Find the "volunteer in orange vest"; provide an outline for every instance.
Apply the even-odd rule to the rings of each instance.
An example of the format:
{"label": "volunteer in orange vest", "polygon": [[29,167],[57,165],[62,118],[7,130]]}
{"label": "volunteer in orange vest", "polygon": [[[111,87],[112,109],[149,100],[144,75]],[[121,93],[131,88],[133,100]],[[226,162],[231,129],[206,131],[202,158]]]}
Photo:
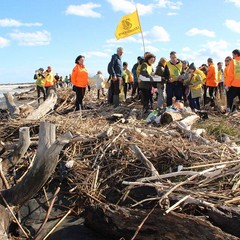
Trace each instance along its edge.
{"label": "volunteer in orange vest", "polygon": [[75,90],[76,95],[75,110],[77,111],[81,109],[83,109],[83,99],[85,94],[86,88],[87,87],[89,83],[88,76],[88,72],[84,64],[85,57],[81,55],[80,55],[76,58],[75,62],[76,64],[72,71],[71,80],[73,87],[74,92]]}
{"label": "volunteer in orange vest", "polygon": [[46,96],[48,97],[50,93],[50,89],[52,89],[54,85],[54,74],[53,74],[51,66],[48,66],[47,69],[44,74],[45,76],[45,84]]}
{"label": "volunteer in orange vest", "polygon": [[211,106],[213,106],[215,105],[215,101],[214,100],[216,95],[218,83],[217,76],[217,70],[213,62],[213,60],[212,58],[208,58],[207,63],[208,61],[208,67],[206,79],[206,88],[204,90],[204,97],[203,95],[204,101],[204,106],[206,105],[207,101],[206,102],[207,95],[207,91],[209,91],[210,100],[211,102]]}
{"label": "volunteer in orange vest", "polygon": [[229,107],[231,112],[235,111],[236,107],[234,106],[233,101],[237,95],[240,101],[240,50],[238,49],[236,49],[232,51],[233,60],[230,61],[227,71],[227,77],[225,83],[224,81],[225,87],[225,88],[228,92],[228,95],[227,93]]}

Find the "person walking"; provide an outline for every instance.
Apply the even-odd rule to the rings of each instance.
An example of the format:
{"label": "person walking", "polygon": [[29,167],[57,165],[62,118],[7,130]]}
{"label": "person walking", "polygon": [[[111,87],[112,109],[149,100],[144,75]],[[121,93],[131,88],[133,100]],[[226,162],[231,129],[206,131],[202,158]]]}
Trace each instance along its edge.
{"label": "person walking", "polygon": [[110,87],[112,90],[113,99],[113,103],[114,107],[118,107],[119,105],[119,99],[120,87],[122,84],[122,77],[123,73],[122,62],[121,58],[123,53],[123,49],[122,47],[118,47],[117,49],[117,53],[112,55],[111,61],[109,62],[108,67],[108,73],[110,74],[111,80]]}
{"label": "person walking", "polygon": [[42,92],[43,96],[43,98],[45,102],[46,96],[46,94],[44,86],[45,86],[45,75],[42,73],[44,73],[44,69],[43,68],[39,68],[36,74],[35,75],[36,80],[37,96],[38,100],[38,104],[40,104],[40,97]]}
{"label": "person walking", "polygon": [[100,90],[102,90],[102,95],[105,96],[103,87],[102,86],[102,85],[104,81],[105,80],[103,75],[101,71],[99,71],[101,70],[97,71],[97,73],[94,77],[96,87],[97,91],[97,99],[100,99]]}
{"label": "person walking", "polygon": [[89,83],[88,76],[88,72],[84,64],[85,57],[83,55],[79,55],[75,60],[75,64],[76,64],[72,71],[71,77],[71,81],[73,86],[73,90],[74,90],[76,94],[75,109],[77,111],[81,109],[82,111],[83,107],[83,99],[85,94],[86,88],[87,87]]}
{"label": "person walking", "polygon": [[234,104],[234,98],[238,96],[238,97],[240,101],[240,50],[238,49],[236,49],[232,51],[232,54],[233,58],[230,62],[228,68],[227,74],[227,78],[225,82],[225,88],[228,92],[227,97],[228,95],[228,101],[229,107],[231,112],[234,112],[236,110],[236,106]]}
{"label": "person walking", "polygon": [[54,85],[54,76],[51,66],[48,66],[47,69],[44,74],[45,76],[45,82],[46,96],[48,97],[50,93],[50,90],[53,89]]}

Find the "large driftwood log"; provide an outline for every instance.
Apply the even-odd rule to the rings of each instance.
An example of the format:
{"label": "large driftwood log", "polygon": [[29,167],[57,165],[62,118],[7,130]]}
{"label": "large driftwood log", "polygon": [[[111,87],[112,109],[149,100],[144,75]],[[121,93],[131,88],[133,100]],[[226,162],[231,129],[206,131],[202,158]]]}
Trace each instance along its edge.
{"label": "large driftwood log", "polygon": [[57,95],[53,90],[48,97],[38,108],[28,115],[26,119],[31,120],[37,120],[41,118],[46,115],[49,111],[53,110],[55,105],[57,102]]}
{"label": "large driftwood log", "polygon": [[174,121],[178,121],[183,119],[189,116],[196,115],[196,114],[190,111],[183,111],[175,112],[165,111],[162,115],[160,121],[161,124],[168,124]]}
{"label": "large driftwood log", "polygon": [[[5,206],[6,204],[17,207],[21,206],[38,192],[46,182],[51,175],[54,171],[58,162],[59,154],[65,144],[69,142],[72,137],[70,133],[65,134],[57,140],[55,140],[55,125],[47,122],[43,122],[40,124],[39,137],[39,146],[37,151],[37,155],[30,170],[26,174],[18,184],[9,189],[3,190],[0,193],[0,205]],[[0,230],[0,236],[7,232],[8,228],[11,218],[3,220],[5,225]],[[3,207],[0,211],[0,216],[9,215]]]}
{"label": "large driftwood log", "polygon": [[[238,238],[224,232],[220,229],[212,225],[208,222],[202,219],[193,216],[172,212],[166,215],[164,215],[160,208],[156,208],[149,215],[150,210],[145,210],[122,208],[115,205],[106,205],[100,204],[98,205],[86,207],[85,212],[85,224],[101,234],[113,239],[139,239],[143,240],[160,239],[166,240],[173,239],[196,240],[196,239],[207,240],[217,240],[221,239],[236,240],[240,238]],[[139,231],[136,237],[132,238],[138,229]],[[147,218],[143,225],[141,226],[142,221],[147,217]]]}
{"label": "large driftwood log", "polygon": [[20,111],[18,107],[17,106],[14,101],[14,97],[8,92],[3,94],[5,95],[4,96],[6,101],[7,107],[9,111],[10,115],[12,118],[16,118],[20,116]]}

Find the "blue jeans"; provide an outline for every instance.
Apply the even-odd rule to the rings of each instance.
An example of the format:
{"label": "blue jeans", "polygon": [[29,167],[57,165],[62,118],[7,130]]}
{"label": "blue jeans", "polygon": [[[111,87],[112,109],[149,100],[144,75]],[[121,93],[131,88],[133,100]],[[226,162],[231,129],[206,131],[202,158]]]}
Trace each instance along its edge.
{"label": "blue jeans", "polygon": [[188,97],[189,105],[192,110],[196,109],[199,110],[200,110],[200,97],[192,98],[191,93],[191,91]]}

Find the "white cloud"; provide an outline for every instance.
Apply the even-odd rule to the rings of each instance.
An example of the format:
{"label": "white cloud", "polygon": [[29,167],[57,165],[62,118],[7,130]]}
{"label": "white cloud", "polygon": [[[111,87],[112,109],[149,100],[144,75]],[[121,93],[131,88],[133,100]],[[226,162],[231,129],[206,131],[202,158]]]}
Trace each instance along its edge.
{"label": "white cloud", "polygon": [[[133,2],[128,0],[117,0],[119,1],[113,0],[107,0],[111,5],[114,11],[116,12],[121,11],[127,14],[135,11],[136,9],[135,3],[134,5]],[[137,8],[139,15],[143,15],[147,14],[152,13],[154,6],[153,4],[144,5],[144,4],[137,3]]]}
{"label": "white cloud", "polygon": [[28,27],[35,26],[42,26],[42,24],[40,23],[23,23],[17,20],[13,19],[6,18],[4,19],[0,19],[0,27],[19,27],[24,26]]}
{"label": "white cloud", "polygon": [[168,33],[163,27],[159,26],[154,26],[150,31],[146,32],[144,32],[144,36],[145,36],[151,41],[156,42],[154,41],[161,42],[166,42],[170,41],[170,35]]}
{"label": "white cloud", "polygon": [[1,37],[0,38],[0,48],[2,48],[6,47],[10,45],[10,41],[8,39]]}
{"label": "white cloud", "polygon": [[22,32],[16,31],[12,33],[8,34],[12,37],[11,38],[19,42],[19,45],[26,46],[34,46],[47,45],[50,43],[51,39],[51,34],[47,31],[43,30],[45,31],[29,32]]}
{"label": "white cloud", "polygon": [[103,52],[97,51],[89,51],[91,52],[86,52],[82,54],[87,58],[98,57],[104,58],[108,58],[109,56],[109,54]]}
{"label": "white cloud", "polygon": [[240,7],[240,0],[226,0],[226,2],[231,2],[235,4],[235,6]]}
{"label": "white cloud", "polygon": [[229,20],[229,19],[225,21],[225,25],[231,30],[235,32],[240,33],[240,22],[238,22],[234,20]]}
{"label": "white cloud", "polygon": [[201,35],[209,37],[215,37],[215,32],[204,29],[193,28],[188,31],[186,33],[187,36],[192,36]]}
{"label": "white cloud", "polygon": [[157,6],[161,8],[169,8],[173,10],[179,10],[183,4],[181,1],[176,1],[176,2],[168,0],[158,0]]}
{"label": "white cloud", "polygon": [[78,5],[69,5],[65,13],[68,15],[74,15],[86,17],[100,18],[101,16],[101,14],[93,10],[94,8],[98,8],[102,6],[101,5],[90,2],[90,3]]}
{"label": "white cloud", "polygon": [[204,44],[205,52],[203,53],[209,57],[212,57],[214,59],[215,63],[219,61],[223,61],[224,58],[230,54],[231,56],[231,51],[229,51],[228,46],[229,48],[229,43],[227,41],[223,40],[218,40],[220,41],[210,41]]}

